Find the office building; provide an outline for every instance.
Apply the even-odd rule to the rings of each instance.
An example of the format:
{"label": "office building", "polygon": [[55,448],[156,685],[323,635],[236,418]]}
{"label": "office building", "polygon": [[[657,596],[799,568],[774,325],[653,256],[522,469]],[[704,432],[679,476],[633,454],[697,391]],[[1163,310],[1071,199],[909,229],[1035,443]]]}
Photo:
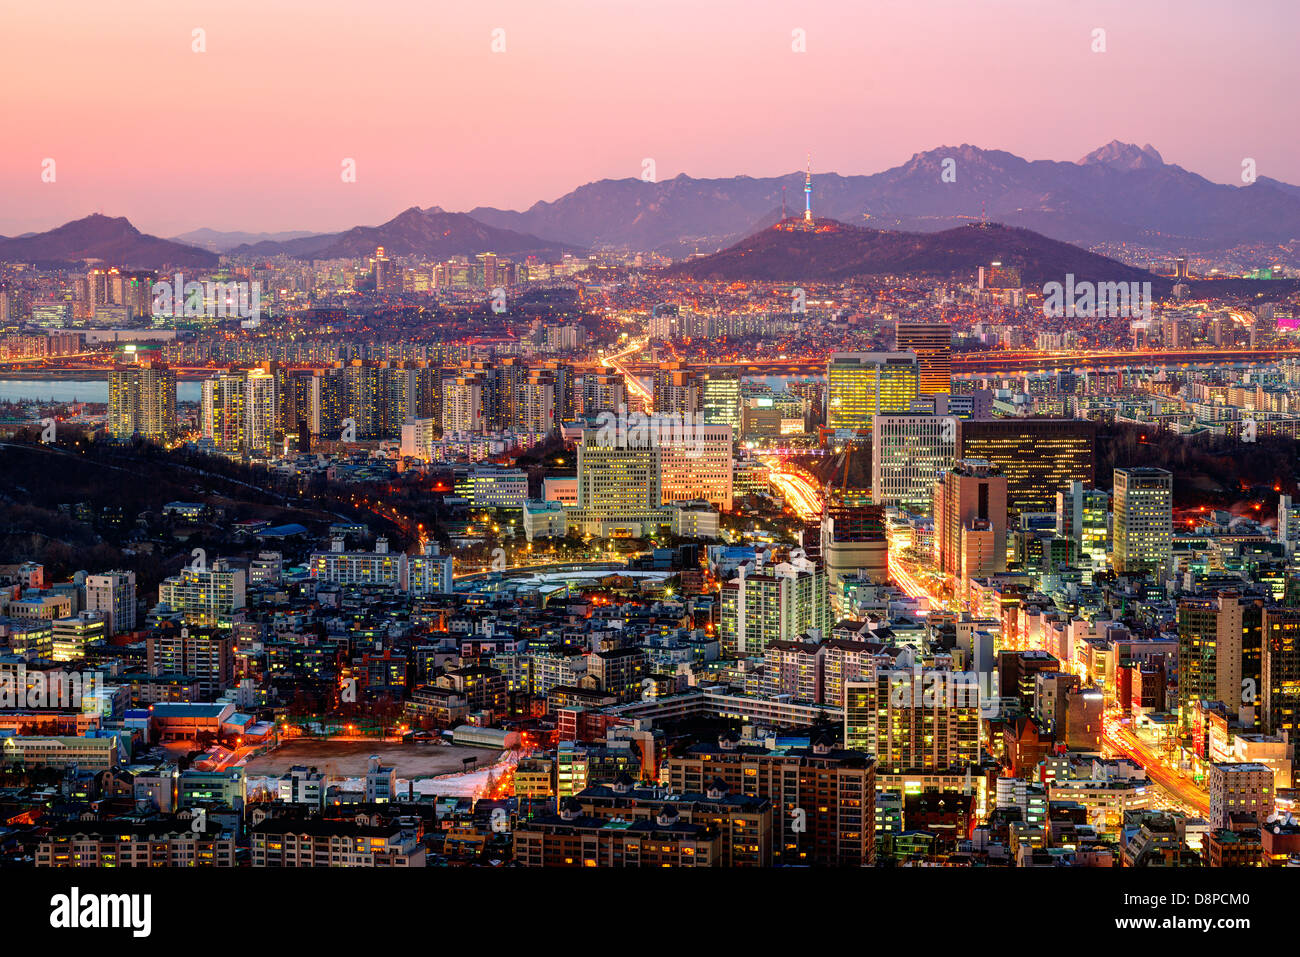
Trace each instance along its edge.
{"label": "office building", "polygon": [[698,413],[694,419],[679,421],[673,418],[652,420],[651,430],[658,440],[661,504],[703,500],[723,511],[730,511],[733,503],[733,431],[730,425],[700,425]]}
{"label": "office building", "polygon": [[710,373],[701,378],[702,392],[702,410],[703,422],[707,425],[728,425],[732,427],[733,435],[739,435],[741,428],[741,397],[739,376],[730,374]]}
{"label": "office building", "polygon": [[927,514],[932,511],[934,485],[942,473],[953,466],[955,459],[957,425],[954,418],[948,416],[910,415],[881,415],[874,418],[872,441],[872,500],[876,505],[900,507],[909,511]]}
{"label": "office building", "polygon": [[1114,472],[1113,495],[1113,559],[1115,571],[1120,574],[1163,573],[1172,555],[1172,474],[1164,469],[1144,467],[1139,468],[1116,468]]}
{"label": "office building", "polygon": [[827,427],[833,430],[842,429],[869,432],[876,415],[908,412],[919,393],[919,372],[916,354],[901,353],[835,353],[829,358],[827,369]]}
{"label": "office building", "polygon": [[1081,481],[1072,481],[1067,489],[1057,493],[1056,522],[1056,534],[1074,542],[1081,563],[1095,569],[1103,569],[1107,566],[1110,544],[1109,519],[1110,496],[1103,490],[1086,488]]}
{"label": "office building", "polygon": [[1096,423],[1088,420],[1038,418],[1005,418],[990,420],[958,420],[956,457],[960,459],[977,458],[992,462],[1006,478],[1008,517],[1011,524],[1018,524],[1020,514],[1027,512],[1051,512],[1055,510],[1057,494],[1068,490],[1071,483],[1077,481],[1089,488],[1095,484]]}
{"label": "office building", "polygon": [[958,460],[953,468],[943,474],[934,491],[935,543],[937,564],[942,573],[955,579],[958,592],[964,594],[970,580],[1005,571],[1007,534],[1007,479],[993,463],[978,459]]}
{"label": "office building", "polygon": [[919,373],[919,393],[924,394],[946,394],[952,392],[951,377],[951,328],[946,322],[900,323],[896,327],[896,350],[903,353],[912,352],[917,356]]}

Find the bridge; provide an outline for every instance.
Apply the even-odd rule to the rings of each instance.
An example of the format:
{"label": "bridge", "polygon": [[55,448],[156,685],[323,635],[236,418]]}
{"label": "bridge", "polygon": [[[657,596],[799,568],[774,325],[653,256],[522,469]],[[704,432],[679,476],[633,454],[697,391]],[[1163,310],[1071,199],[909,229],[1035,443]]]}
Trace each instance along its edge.
{"label": "bridge", "polygon": [[[1161,350],[1150,349],[1079,352],[1042,352],[1025,350],[955,353],[951,359],[952,372],[956,375],[1089,369],[1112,369],[1142,367],[1168,367],[1212,365],[1234,365],[1253,366],[1290,357],[1300,359],[1300,348],[1265,349]],[[699,372],[724,372],[750,376],[791,375],[817,375],[825,373],[827,356],[806,358],[766,358],[716,361],[683,361],[683,367]],[[625,369],[635,375],[649,376],[659,367],[656,363],[624,363]]]}

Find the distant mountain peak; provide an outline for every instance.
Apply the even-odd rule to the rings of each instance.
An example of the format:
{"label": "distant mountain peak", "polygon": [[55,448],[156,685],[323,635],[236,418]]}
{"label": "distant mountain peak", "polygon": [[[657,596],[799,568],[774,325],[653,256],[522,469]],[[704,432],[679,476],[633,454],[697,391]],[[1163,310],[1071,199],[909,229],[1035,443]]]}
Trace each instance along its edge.
{"label": "distant mountain peak", "polygon": [[1103,165],[1120,169],[1133,169],[1156,168],[1166,165],[1157,150],[1149,143],[1141,147],[1131,143],[1125,143],[1116,139],[1093,151],[1077,161],[1077,165]]}

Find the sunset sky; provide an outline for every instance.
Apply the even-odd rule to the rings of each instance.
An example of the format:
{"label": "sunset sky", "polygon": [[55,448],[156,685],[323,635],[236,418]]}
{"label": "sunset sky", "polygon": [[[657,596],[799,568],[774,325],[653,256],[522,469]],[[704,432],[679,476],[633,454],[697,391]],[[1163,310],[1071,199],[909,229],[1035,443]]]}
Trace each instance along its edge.
{"label": "sunset sky", "polygon": [[[47,229],[92,212],[125,216],[144,231],[168,236],[201,226],[234,230],[334,229],[383,222],[410,205],[525,207],[596,179],[640,176],[643,158],[654,158],[659,178],[779,174],[801,168],[810,149],[815,170],[870,174],[904,162],[917,151],[966,142],[1038,159],[1074,160],[1112,139],[1154,144],[1165,158],[1217,182],[1240,184],[1242,158],[1255,158],[1260,174],[1300,184],[1300,129],[1294,119],[1300,2],[1257,0],[1232,6],[1207,0],[624,0],[371,0],[129,0],[124,3],[4,0],[0,86],[5,135],[0,157],[0,235]],[[357,183],[339,178],[344,157],[357,160]],[[1093,28],[1106,29],[1107,53],[1091,52]],[[807,53],[791,52],[793,29],[806,30]],[[41,162],[55,159],[57,182],[41,183]],[[193,29],[206,30],[206,53],[191,52]],[[505,29],[506,52],[492,53],[492,29]]]}

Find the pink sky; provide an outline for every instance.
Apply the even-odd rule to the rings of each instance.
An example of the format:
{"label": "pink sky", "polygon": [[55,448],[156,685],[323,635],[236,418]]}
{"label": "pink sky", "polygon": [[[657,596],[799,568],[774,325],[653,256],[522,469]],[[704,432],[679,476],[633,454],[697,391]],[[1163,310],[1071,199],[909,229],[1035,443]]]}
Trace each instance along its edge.
{"label": "pink sky", "polygon": [[[868,174],[899,164],[918,151],[965,142],[1037,159],[1074,160],[1111,139],[1153,144],[1165,158],[1218,182],[1239,183],[1242,158],[1255,158],[1260,174],[1300,184],[1300,134],[1292,117],[1300,5],[1290,0],[774,0],[405,0],[168,0],[15,2],[0,35],[0,116],[5,117],[5,148],[0,151],[0,235],[46,229],[92,212],[126,216],[144,231],[168,236],[201,226],[242,230],[333,229],[382,222],[410,205],[526,207],[598,178],[640,177],[642,158],[654,158],[659,176],[773,175],[799,169],[811,149],[816,170]],[[345,185],[339,176],[343,157],[357,160],[357,183]],[[1094,27],[1106,29],[1107,53],[1090,51]],[[191,52],[191,30],[205,29],[207,53]],[[491,30],[505,29],[506,53],[491,53]],[[806,30],[807,53],[791,52],[793,29]],[[57,182],[41,183],[41,162],[56,160]]]}

